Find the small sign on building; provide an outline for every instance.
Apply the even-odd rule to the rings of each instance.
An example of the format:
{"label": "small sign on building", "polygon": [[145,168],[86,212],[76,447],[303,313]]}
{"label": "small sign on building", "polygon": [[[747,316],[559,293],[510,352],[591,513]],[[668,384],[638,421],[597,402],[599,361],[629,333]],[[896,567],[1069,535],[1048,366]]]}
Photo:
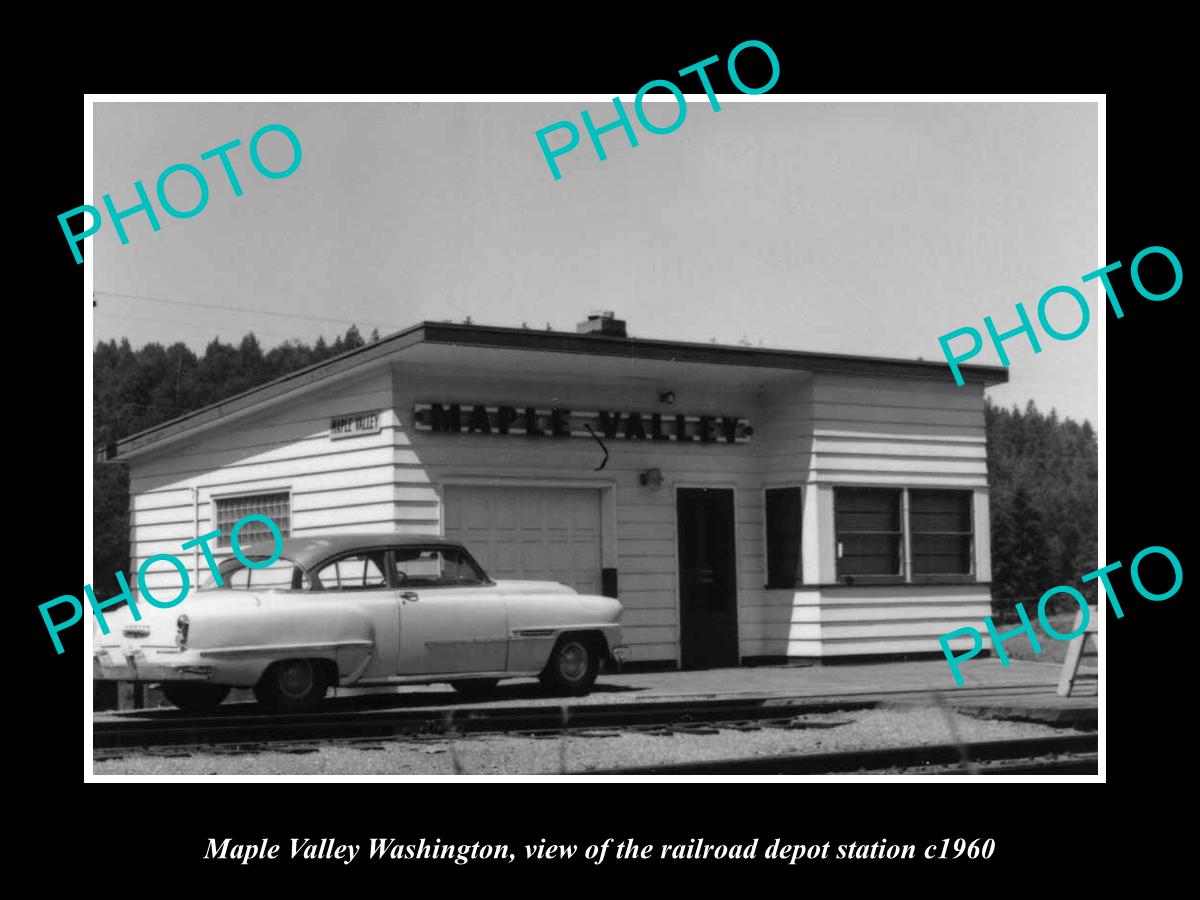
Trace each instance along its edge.
{"label": "small sign on building", "polygon": [[377,433],[381,431],[381,411],[358,412],[331,417],[330,434],[332,439],[337,439]]}

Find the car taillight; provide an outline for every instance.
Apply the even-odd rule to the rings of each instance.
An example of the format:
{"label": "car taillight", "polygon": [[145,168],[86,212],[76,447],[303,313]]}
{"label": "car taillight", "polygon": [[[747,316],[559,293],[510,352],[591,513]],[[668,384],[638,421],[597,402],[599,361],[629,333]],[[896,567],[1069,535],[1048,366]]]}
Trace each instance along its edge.
{"label": "car taillight", "polygon": [[178,645],[182,648],[186,646],[189,628],[189,618],[185,615],[180,615],[177,620],[177,631],[176,640]]}

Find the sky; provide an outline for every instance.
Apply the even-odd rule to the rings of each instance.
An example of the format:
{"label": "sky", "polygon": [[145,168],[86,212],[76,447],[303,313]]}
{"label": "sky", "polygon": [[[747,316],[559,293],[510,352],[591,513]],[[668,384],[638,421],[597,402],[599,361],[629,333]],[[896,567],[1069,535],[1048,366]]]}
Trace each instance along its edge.
{"label": "sky", "polygon": [[[937,337],[991,315],[1001,331],[1017,326],[1017,301],[1035,321],[1038,299],[1054,285],[1075,286],[1090,300],[1092,325],[1073,341],[1042,340],[1040,355],[1021,337],[1008,341],[1010,383],[987,389],[994,402],[1057,408],[1059,415],[1096,422],[1098,281],[1082,286],[1080,277],[1110,261],[1098,259],[1097,114],[1094,103],[817,103],[720,96],[720,112],[702,95],[688,95],[687,116],[676,132],[655,136],[640,126],[624,96],[639,144],[632,148],[620,128],[601,136],[609,158],[599,161],[579,117],[585,107],[598,127],[616,118],[611,101],[384,103],[95,103],[93,205],[107,192],[118,210],[136,205],[135,179],[153,196],[159,173],[175,163],[190,163],[206,174],[210,199],[194,218],[173,219],[154,201],[162,229],[154,233],[144,213],[123,220],[130,242],[122,247],[109,220],[84,246],[94,261],[94,339],[188,344],[199,353],[212,338],[235,342],[252,330],[267,349],[285,340],[331,339],[351,325],[385,334],[428,319],[571,330],[593,310],[614,310],[635,337],[750,344],[776,348],[943,361]],[[285,179],[263,178],[249,161],[248,144],[259,127],[277,122],[295,131],[302,148],[301,165]],[[562,119],[576,123],[581,144],[557,160],[563,178],[554,181],[533,133]],[[292,159],[287,139],[273,132],[259,144],[264,165],[281,171]],[[236,198],[218,160],[199,155],[237,138],[242,143],[229,154],[245,194]],[[195,206],[200,191],[187,173],[167,180],[168,199],[179,209]],[[1060,297],[1049,308],[1050,321],[1062,333],[1075,329],[1080,312]],[[651,120],[665,127],[677,113],[674,100],[646,105]],[[972,363],[1000,364],[989,344]]]}

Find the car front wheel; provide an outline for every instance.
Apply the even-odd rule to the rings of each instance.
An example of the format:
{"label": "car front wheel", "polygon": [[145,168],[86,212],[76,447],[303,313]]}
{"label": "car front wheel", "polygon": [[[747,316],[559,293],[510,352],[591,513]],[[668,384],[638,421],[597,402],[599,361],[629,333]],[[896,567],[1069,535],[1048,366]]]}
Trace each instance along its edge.
{"label": "car front wheel", "polygon": [[546,667],[539,677],[542,684],[553,695],[584,695],[588,693],[595,681],[599,666],[599,656],[593,642],[582,636],[568,635],[560,638],[551,655]]}
{"label": "car front wheel", "polygon": [[229,686],[203,683],[163,683],[162,688],[163,694],[173,705],[188,713],[202,713],[211,712],[223,701],[230,691]]}
{"label": "car front wheel", "polygon": [[273,713],[306,712],[315,709],[323,701],[328,685],[328,678],[325,668],[312,660],[304,659],[294,659],[275,663],[268,668],[254,689],[254,694],[260,705]]}

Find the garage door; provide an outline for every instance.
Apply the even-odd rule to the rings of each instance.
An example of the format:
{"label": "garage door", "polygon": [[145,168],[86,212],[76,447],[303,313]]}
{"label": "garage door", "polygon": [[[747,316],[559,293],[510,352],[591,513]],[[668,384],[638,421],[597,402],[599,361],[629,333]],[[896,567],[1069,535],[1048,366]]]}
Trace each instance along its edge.
{"label": "garage door", "polygon": [[443,494],[446,537],[463,543],[494,579],[552,580],[566,583],[581,593],[600,594],[601,570],[600,491],[589,489],[569,489],[448,485]]}

